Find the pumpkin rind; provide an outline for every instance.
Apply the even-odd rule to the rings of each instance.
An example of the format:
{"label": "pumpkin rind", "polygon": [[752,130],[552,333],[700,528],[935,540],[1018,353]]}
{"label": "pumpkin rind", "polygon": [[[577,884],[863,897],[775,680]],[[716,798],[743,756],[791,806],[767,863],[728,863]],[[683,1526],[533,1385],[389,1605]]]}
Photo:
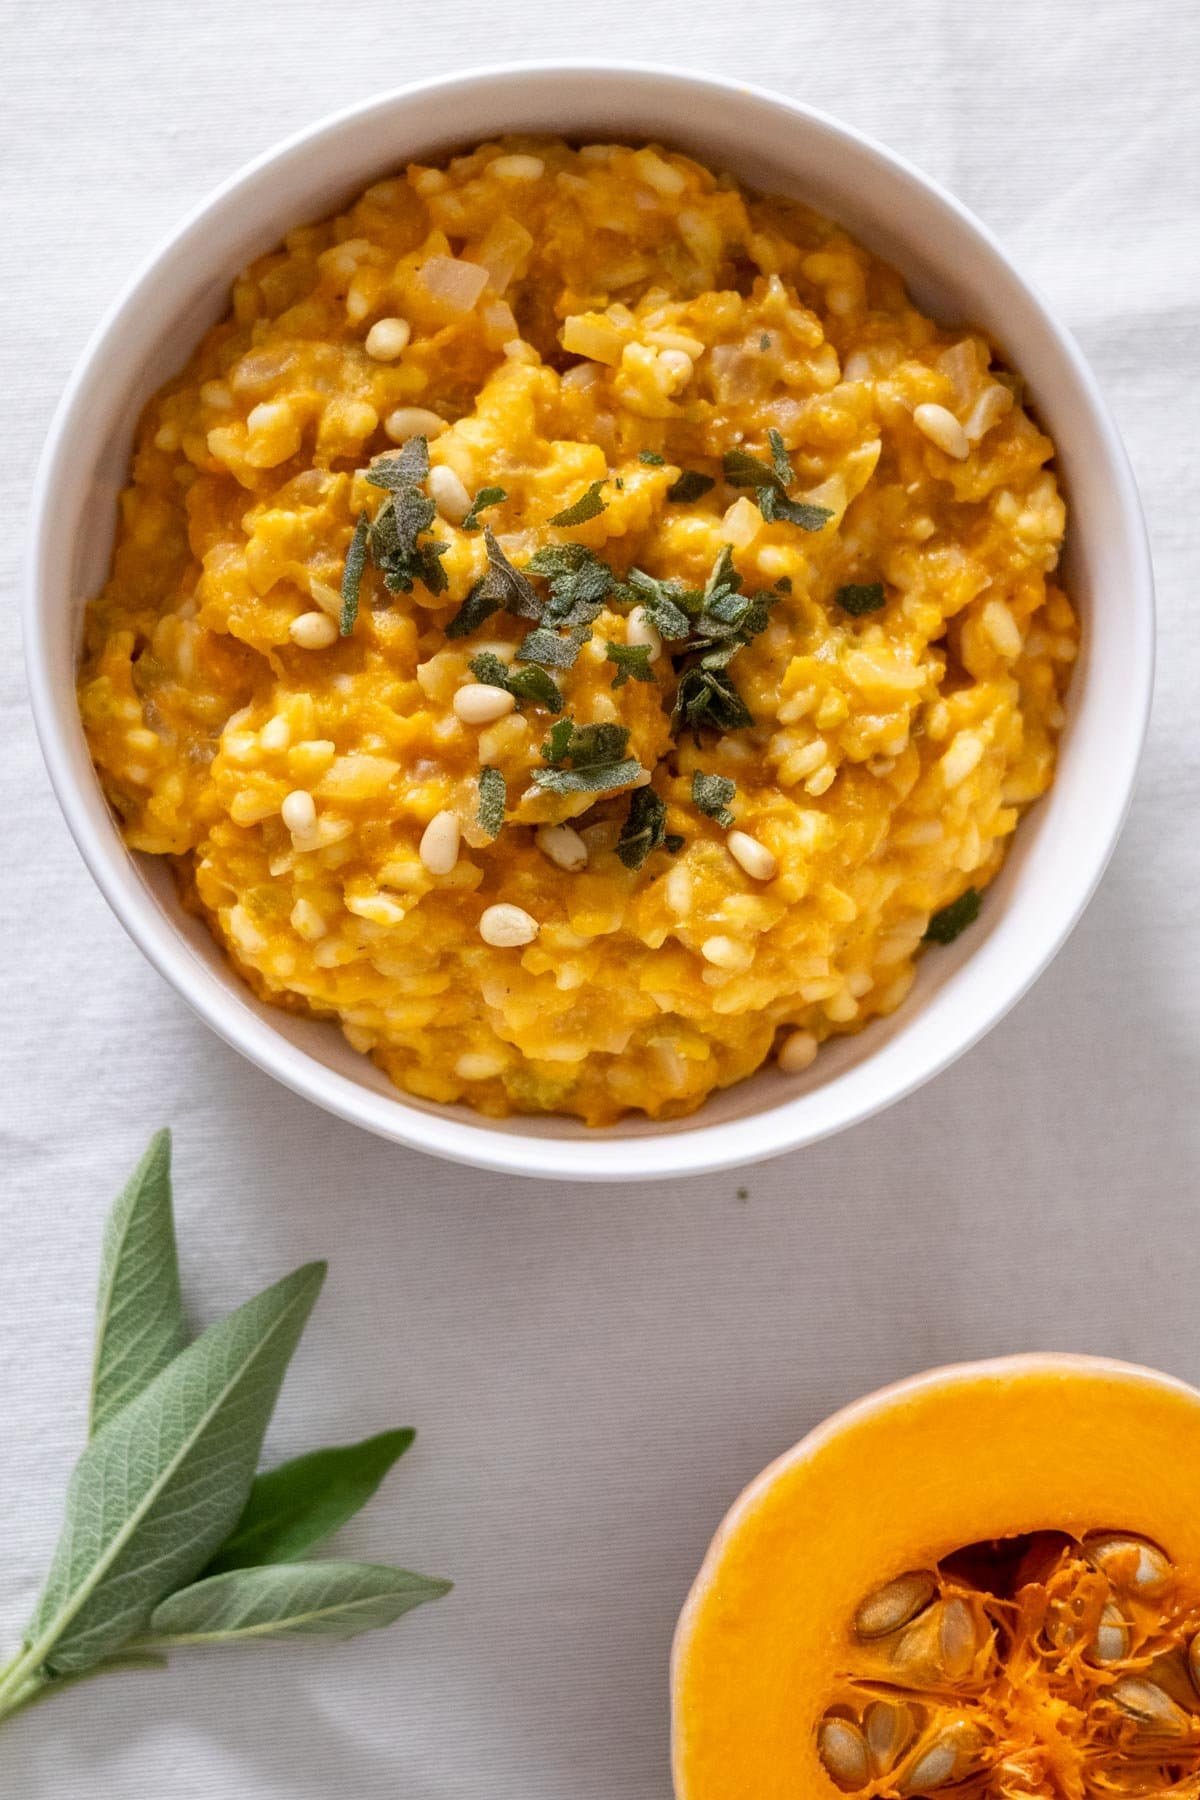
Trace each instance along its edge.
{"label": "pumpkin rind", "polygon": [[1163,1374],[1104,1359],[1044,1354],[934,1370],[859,1401],[819,1427],[748,1486],[719,1529],[680,1618],[672,1658],[673,1770],[677,1800],[834,1800],[839,1793],[816,1756],[817,1729],[828,1693],[835,1686],[852,1618],[864,1595],[904,1572],[929,1566],[961,1545],[1053,1527],[1076,1534],[1108,1528],[1144,1534],[1181,1563],[1200,1563],[1200,1393]]}

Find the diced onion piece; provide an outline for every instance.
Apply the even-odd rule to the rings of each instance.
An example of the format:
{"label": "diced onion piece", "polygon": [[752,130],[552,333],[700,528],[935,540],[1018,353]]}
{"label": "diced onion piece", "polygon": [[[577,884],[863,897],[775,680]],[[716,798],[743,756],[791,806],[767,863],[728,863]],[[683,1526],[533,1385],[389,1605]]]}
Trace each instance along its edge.
{"label": "diced onion piece", "polygon": [[423,263],[418,273],[418,280],[430,297],[451,313],[465,315],[473,309],[488,282],[489,272],[483,265],[445,256],[431,256]]}
{"label": "diced onion piece", "polygon": [[613,366],[620,363],[628,335],[602,314],[574,314],[565,320],[561,333],[561,343],[567,352]]}
{"label": "diced onion piece", "polygon": [[474,253],[474,259],[488,271],[491,286],[496,293],[503,294],[532,249],[534,241],[531,233],[518,222],[502,214],[494,220]]}

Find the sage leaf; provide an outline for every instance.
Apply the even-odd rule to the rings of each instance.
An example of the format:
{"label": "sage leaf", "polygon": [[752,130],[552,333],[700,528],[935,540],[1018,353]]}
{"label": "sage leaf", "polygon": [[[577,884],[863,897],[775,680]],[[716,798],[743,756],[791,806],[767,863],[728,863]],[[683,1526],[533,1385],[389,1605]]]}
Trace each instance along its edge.
{"label": "sage leaf", "polygon": [[81,1671],[122,1648],[147,1625],[154,1609],[171,1590],[194,1578],[227,1537],[245,1507],[266,1428],[286,1370],[324,1278],[325,1264],[313,1263],[297,1270],[216,1324],[183,1351],[96,1433],[80,1457],[68,1488],[65,1523],[27,1638],[26,1661],[56,1674]]}
{"label": "sage leaf", "polygon": [[453,1583],[380,1565],[330,1561],[240,1569],[206,1579],[170,1595],[153,1613],[150,1634],[139,1647],[162,1649],[285,1638],[347,1638],[387,1625],[415,1607],[446,1595]]}
{"label": "sage leaf", "polygon": [[104,1231],[89,1414],[91,1432],[95,1433],[165,1367],[187,1343],[172,1209],[170,1132],[157,1132],[111,1211]]}
{"label": "sage leaf", "polygon": [[204,1572],[208,1577],[236,1569],[292,1561],[327,1538],[365,1505],[397,1460],[414,1441],[415,1431],[398,1428],[347,1446],[320,1449],[287,1462],[256,1477],[240,1520]]}

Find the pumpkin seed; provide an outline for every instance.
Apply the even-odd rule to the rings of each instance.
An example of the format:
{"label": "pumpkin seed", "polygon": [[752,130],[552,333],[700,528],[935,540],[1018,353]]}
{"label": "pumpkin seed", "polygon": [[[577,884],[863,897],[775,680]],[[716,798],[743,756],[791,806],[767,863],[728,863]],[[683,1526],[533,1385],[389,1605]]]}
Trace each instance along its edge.
{"label": "pumpkin seed", "polygon": [[822,1721],[818,1736],[819,1755],[827,1772],[838,1787],[847,1793],[866,1787],[870,1779],[867,1746],[862,1733],[853,1722],[837,1716],[828,1716]]}
{"label": "pumpkin seed", "polygon": [[1087,1557],[1108,1579],[1115,1589],[1150,1597],[1162,1590],[1172,1573],[1170,1560],[1160,1548],[1149,1540],[1130,1533],[1104,1533],[1084,1538],[1083,1548]]}
{"label": "pumpkin seed", "polygon": [[893,1660],[908,1682],[954,1682],[962,1680],[971,1672],[978,1647],[975,1617],[969,1605],[961,1597],[953,1596],[931,1606],[905,1629],[892,1650]]}
{"label": "pumpkin seed", "polygon": [[899,1576],[867,1597],[859,1606],[854,1619],[854,1631],[861,1640],[869,1641],[889,1635],[908,1624],[929,1605],[937,1590],[936,1579],[926,1571],[914,1571]]}
{"label": "pumpkin seed", "polygon": [[982,1745],[982,1736],[970,1720],[957,1720],[942,1730],[932,1742],[919,1753],[898,1784],[899,1793],[906,1796],[943,1787],[962,1778],[978,1758]]}
{"label": "pumpkin seed", "polygon": [[872,1773],[876,1776],[881,1776],[891,1771],[910,1743],[915,1731],[915,1722],[910,1708],[903,1703],[880,1700],[872,1703],[867,1709],[863,1721],[867,1749]]}
{"label": "pumpkin seed", "polygon": [[1174,1738],[1188,1735],[1192,1722],[1188,1714],[1155,1683],[1138,1676],[1127,1676],[1117,1682],[1110,1691],[1110,1699],[1124,1715],[1134,1720],[1147,1736]]}
{"label": "pumpkin seed", "polygon": [[1103,1609],[1088,1660],[1103,1666],[1119,1662],[1129,1654],[1131,1639],[1130,1626],[1116,1604],[1110,1601]]}

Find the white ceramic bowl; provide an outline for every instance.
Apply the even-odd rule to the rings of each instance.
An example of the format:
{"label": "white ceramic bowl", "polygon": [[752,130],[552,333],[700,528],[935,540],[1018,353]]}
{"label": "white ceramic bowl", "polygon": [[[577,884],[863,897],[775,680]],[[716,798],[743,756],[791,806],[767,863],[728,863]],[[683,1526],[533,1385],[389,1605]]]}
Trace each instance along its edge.
{"label": "white ceramic bowl", "polygon": [[[1152,577],[1137,493],[1116,430],[1077,348],[980,223],[915,169],[850,128],[786,98],[709,77],[642,66],[583,65],[490,69],[404,88],[321,122],[251,164],[190,215],[129,284],[95,334],[58,408],[37,478],[25,605],[25,632],[34,712],[53,784],[82,854],[114,911],[154,965],[226,1041],[296,1092],[385,1137],[463,1162],[516,1173],[595,1180],[646,1179],[735,1166],[807,1144],[876,1113],[936,1074],[994,1025],[1040,973],[1078,919],[1108,859],[1127,808],[1147,718],[1153,663]],[[924,958],[915,988],[897,1015],[826,1047],[806,1078],[787,1080],[772,1067],[712,1099],[692,1118],[661,1125],[635,1119],[597,1133],[564,1118],[485,1121],[464,1108],[435,1107],[399,1093],[330,1026],[262,1007],[226,965],[204,926],[179,909],[167,868],[126,852],[92,770],[76,710],[73,682],[82,607],[104,580],[135,420],[149,395],[183,363],[204,329],[226,309],[231,278],[296,223],[324,215],[386,172],[512,130],[667,141],[763,190],[805,197],[902,270],[920,304],[941,317],[985,326],[1021,372],[1057,449],[1071,510],[1066,580],[1083,613],[1084,635],[1054,789],[1023,823],[979,924],[952,948]]]}

